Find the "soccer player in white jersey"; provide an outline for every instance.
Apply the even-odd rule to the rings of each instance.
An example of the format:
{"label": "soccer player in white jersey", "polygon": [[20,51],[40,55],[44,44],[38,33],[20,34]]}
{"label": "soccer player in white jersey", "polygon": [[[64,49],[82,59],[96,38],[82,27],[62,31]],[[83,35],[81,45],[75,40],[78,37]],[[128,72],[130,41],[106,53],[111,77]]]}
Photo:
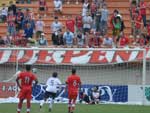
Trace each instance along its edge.
{"label": "soccer player in white jersey", "polygon": [[43,105],[46,101],[49,97],[50,99],[49,108],[49,112],[51,112],[53,103],[54,103],[54,100],[56,96],[57,91],[58,91],[61,86],[61,81],[59,80],[57,72],[53,72],[52,77],[49,78],[46,83],[47,87],[46,86],[46,91],[44,95],[44,100],[41,101],[40,105],[40,109],[41,109]]}

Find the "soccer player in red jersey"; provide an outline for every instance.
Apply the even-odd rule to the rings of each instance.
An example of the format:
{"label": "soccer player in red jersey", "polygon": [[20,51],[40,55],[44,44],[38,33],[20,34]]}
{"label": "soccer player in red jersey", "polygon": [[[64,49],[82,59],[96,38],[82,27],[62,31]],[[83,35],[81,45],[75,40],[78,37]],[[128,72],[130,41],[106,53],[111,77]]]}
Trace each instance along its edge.
{"label": "soccer player in red jersey", "polygon": [[72,70],[72,74],[67,78],[66,83],[66,89],[68,89],[68,96],[69,100],[68,107],[68,113],[73,113],[74,109],[75,109],[75,105],[79,90],[81,86],[81,82],[80,77],[76,74],[76,70],[74,67]]}
{"label": "soccer player in red jersey", "polygon": [[20,72],[17,77],[16,81],[18,86],[20,89],[19,96],[18,94],[19,100],[18,106],[17,113],[20,113],[21,111],[22,106],[24,98],[25,99],[27,99],[27,113],[30,113],[30,101],[32,97],[32,84],[34,80],[35,82],[35,86],[38,82],[37,78],[31,71],[31,65],[26,65],[26,71]]}

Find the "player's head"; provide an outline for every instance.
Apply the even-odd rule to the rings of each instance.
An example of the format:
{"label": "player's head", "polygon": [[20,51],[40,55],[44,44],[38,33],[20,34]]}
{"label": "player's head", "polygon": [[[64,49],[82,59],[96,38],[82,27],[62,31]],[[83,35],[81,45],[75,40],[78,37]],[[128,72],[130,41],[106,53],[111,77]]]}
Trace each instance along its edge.
{"label": "player's head", "polygon": [[72,74],[76,74],[76,69],[74,68],[72,68]]}
{"label": "player's head", "polygon": [[57,72],[53,72],[52,77],[57,78],[58,74]]}
{"label": "player's head", "polygon": [[31,65],[26,65],[26,71],[30,71],[31,69]]}

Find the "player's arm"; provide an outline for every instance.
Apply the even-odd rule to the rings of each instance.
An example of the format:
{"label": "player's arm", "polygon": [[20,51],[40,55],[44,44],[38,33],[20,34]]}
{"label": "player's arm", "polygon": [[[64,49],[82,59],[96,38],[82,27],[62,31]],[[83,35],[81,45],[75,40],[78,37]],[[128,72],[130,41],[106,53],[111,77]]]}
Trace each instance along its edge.
{"label": "player's arm", "polygon": [[68,82],[66,80],[65,92],[67,92],[68,86]]}
{"label": "player's arm", "polygon": [[16,80],[17,85],[21,90],[21,84],[20,86],[19,79],[21,78],[17,77]]}

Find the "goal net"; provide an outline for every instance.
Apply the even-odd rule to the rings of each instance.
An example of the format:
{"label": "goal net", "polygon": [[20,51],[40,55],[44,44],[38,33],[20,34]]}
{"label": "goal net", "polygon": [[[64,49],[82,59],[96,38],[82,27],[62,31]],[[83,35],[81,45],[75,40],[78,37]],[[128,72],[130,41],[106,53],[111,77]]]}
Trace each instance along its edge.
{"label": "goal net", "polygon": [[[1,91],[0,98],[4,98],[15,95],[16,88],[15,81],[16,76],[16,72],[24,70],[26,64],[32,64],[34,69],[33,70],[37,75],[38,79],[41,84],[33,89],[33,99],[38,100],[42,99],[43,95],[45,91],[45,83],[50,76],[51,76],[54,71],[58,72],[60,79],[64,85],[65,81],[68,75],[70,75],[72,67],[75,67],[77,70],[77,74],[80,75],[82,82],[82,92],[86,94],[90,97],[92,94],[94,86],[98,88],[97,90],[100,94],[99,98],[100,102],[110,103],[145,104],[150,104],[150,77],[146,75],[150,75],[149,70],[149,61],[147,60],[149,56],[149,49],[97,49],[99,48],[94,49],[90,49],[82,48],[84,49],[74,48],[14,48],[0,48],[0,86]],[[65,102],[67,98],[67,94],[64,93],[63,87],[58,94],[58,101],[61,97],[61,102]]]}

